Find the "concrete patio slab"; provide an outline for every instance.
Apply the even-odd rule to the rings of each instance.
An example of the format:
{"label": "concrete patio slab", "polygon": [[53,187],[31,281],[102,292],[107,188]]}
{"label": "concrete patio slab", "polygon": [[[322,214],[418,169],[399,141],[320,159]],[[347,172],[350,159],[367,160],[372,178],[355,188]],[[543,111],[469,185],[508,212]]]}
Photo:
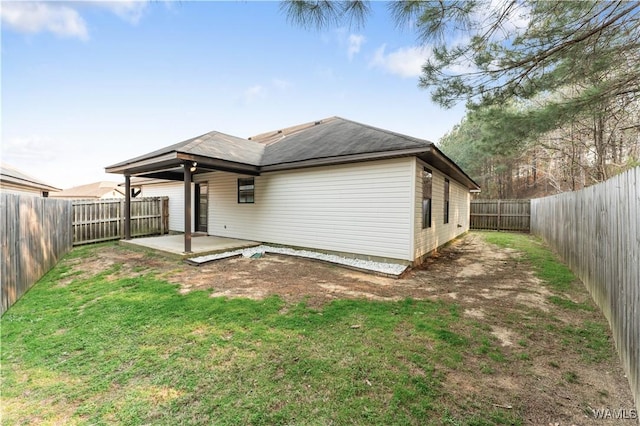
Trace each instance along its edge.
{"label": "concrete patio slab", "polygon": [[157,250],[166,254],[183,258],[192,257],[195,255],[203,255],[212,254],[256,246],[262,243],[252,241],[213,236],[208,236],[192,234],[191,245],[192,252],[188,253],[184,253],[184,235],[180,234],[177,235],[169,235],[130,239],[132,240],[120,240],[120,244],[147,248]]}

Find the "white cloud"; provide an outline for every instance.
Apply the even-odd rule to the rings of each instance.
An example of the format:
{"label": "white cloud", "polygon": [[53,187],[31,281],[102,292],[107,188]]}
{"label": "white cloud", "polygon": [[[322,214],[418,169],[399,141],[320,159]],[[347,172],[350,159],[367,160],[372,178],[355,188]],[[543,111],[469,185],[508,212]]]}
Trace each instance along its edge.
{"label": "white cloud", "polygon": [[122,19],[132,24],[136,24],[139,22],[148,6],[148,2],[139,0],[121,0],[117,1],[94,1],[88,4],[107,9],[118,16]]}
{"label": "white cloud", "polygon": [[261,85],[257,84],[246,89],[243,94],[244,99],[246,103],[251,103],[259,99],[266,97],[267,92],[265,88]]}
{"label": "white cloud", "polygon": [[473,62],[465,58],[464,58],[449,66],[445,69],[443,71],[450,75],[461,75],[473,73],[478,71],[478,69]]}
{"label": "white cloud", "polygon": [[504,35],[513,35],[520,34],[525,31],[529,24],[531,19],[531,12],[530,7],[522,3],[513,3],[502,0],[491,0],[488,8],[477,11],[477,18],[479,22],[490,22],[500,16],[503,16],[500,27]]}
{"label": "white cloud", "polygon": [[69,3],[50,1],[3,1],[0,10],[0,15],[3,23],[17,31],[25,33],[31,33],[50,32],[63,37],[74,37],[83,40],[89,40],[87,24],[78,11],[79,7],[92,7],[104,9],[116,15],[122,19],[132,24],[137,24],[144,14],[148,6],[149,2],[145,0],[122,0],[120,1],[91,1],[83,3],[73,3],[76,7],[71,7]]}
{"label": "white cloud", "polygon": [[6,25],[20,32],[29,33],[37,33],[47,31],[63,37],[74,37],[84,40],[88,39],[88,30],[85,22],[76,10],[63,4],[36,2],[12,2],[2,2],[2,7],[0,7],[0,14],[2,22]]}
{"label": "white cloud", "polygon": [[[423,66],[431,56],[432,51],[430,46],[403,47],[387,53],[385,43],[376,50],[372,59],[369,64],[370,67],[382,69],[391,74],[406,78],[413,78],[421,75]],[[441,71],[451,75],[457,75],[473,73],[479,69],[470,61],[464,57]],[[451,45],[457,45],[455,42]]]}
{"label": "white cloud", "polygon": [[354,56],[360,52],[362,46],[366,41],[365,35],[349,33],[346,27],[341,27],[331,31],[331,32],[321,34],[321,40],[326,44],[335,42],[340,49],[345,49],[349,60],[352,60]]}
{"label": "white cloud", "polygon": [[423,47],[404,47],[388,53],[385,52],[386,48],[386,44],[384,44],[375,51],[373,59],[370,62],[370,66],[383,69],[389,73],[406,78],[416,77],[422,74],[422,67],[427,60],[431,52],[429,48]]}
{"label": "white cloud", "polygon": [[350,34],[348,38],[348,48],[347,53],[350,61],[355,54],[359,53],[362,45],[366,40],[363,35],[354,34]]}
{"label": "white cloud", "polygon": [[10,138],[2,143],[2,157],[9,163],[15,162],[19,163],[25,160],[40,162],[44,158],[48,161],[55,159],[58,153],[52,147],[61,145],[50,138],[34,135],[30,136]]}

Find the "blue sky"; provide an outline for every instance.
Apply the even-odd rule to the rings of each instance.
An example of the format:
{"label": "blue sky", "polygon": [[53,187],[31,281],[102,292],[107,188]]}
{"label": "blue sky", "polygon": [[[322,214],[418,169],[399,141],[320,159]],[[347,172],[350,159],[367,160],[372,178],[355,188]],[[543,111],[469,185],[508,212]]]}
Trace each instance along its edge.
{"label": "blue sky", "polygon": [[61,188],[102,180],[120,180],[121,176],[104,174],[105,166],[214,130],[243,137],[336,115],[436,142],[464,116],[464,106],[445,111],[432,103],[428,92],[417,87],[420,65],[426,57],[426,51],[417,47],[415,33],[396,29],[383,3],[373,3],[373,14],[363,28],[337,28],[318,31],[301,29],[288,23],[277,2],[8,2],[2,1],[2,77],[2,161]]}

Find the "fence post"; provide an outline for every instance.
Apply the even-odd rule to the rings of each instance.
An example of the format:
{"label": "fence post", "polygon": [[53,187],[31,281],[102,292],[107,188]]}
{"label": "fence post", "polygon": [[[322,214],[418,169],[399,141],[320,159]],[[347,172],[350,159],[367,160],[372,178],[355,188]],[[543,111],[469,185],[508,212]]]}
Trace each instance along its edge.
{"label": "fence post", "polygon": [[119,203],[118,213],[120,217],[118,219],[120,225],[119,228],[120,232],[118,234],[119,239],[126,239],[127,231],[126,229],[127,225],[125,218],[124,219],[125,213],[125,207],[124,200],[120,200]]}
{"label": "fence post", "polygon": [[169,198],[165,197],[163,201],[163,206],[165,214],[164,213],[163,221],[165,232],[168,233],[170,229],[169,228],[169,213],[170,215],[169,208]]}
{"label": "fence post", "polygon": [[164,235],[164,201],[163,199],[159,199],[160,209],[160,235]]}
{"label": "fence post", "polygon": [[498,231],[502,230],[501,225],[501,200],[498,200],[497,205],[497,229]]}

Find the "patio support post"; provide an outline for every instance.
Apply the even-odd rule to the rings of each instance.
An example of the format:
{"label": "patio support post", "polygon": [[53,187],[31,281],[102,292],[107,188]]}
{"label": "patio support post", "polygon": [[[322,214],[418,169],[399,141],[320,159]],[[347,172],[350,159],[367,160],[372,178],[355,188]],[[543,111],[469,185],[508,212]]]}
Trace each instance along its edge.
{"label": "patio support post", "polygon": [[131,229],[130,225],[131,219],[131,194],[130,175],[126,173],[125,178],[125,198],[124,211],[125,209],[124,216],[124,240],[131,240]]}
{"label": "patio support post", "polygon": [[191,169],[191,164],[185,161],[184,166],[184,199],[185,203],[184,210],[184,253],[191,253],[191,182],[192,178]]}

